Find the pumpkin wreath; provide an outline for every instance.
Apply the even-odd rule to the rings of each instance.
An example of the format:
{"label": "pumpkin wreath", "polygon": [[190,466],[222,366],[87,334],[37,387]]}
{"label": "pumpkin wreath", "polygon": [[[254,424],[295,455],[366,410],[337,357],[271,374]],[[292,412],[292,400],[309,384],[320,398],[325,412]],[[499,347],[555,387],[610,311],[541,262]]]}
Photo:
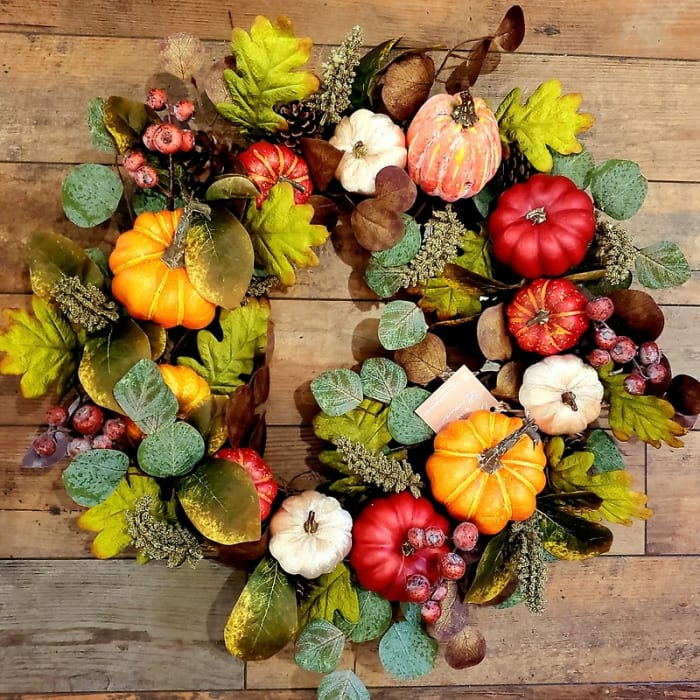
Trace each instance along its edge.
{"label": "pumpkin wreath", "polygon": [[[605,553],[613,537],[602,521],[627,524],[651,516],[644,494],[633,491],[617,442],[635,438],[676,448],[700,411],[696,379],[674,374],[657,341],[664,315],[646,289],[679,285],[690,277],[689,265],[676,245],[665,241],[640,250],[619,223],[635,214],[644,200],[647,184],[635,162],[616,159],[596,164],[577,137],[595,120],[555,79],[541,84],[525,101],[516,87],[493,110],[474,90],[488,51],[515,51],[524,37],[523,11],[515,5],[494,33],[446,50],[399,47],[395,38],[362,52],[362,29],[356,26],[323,63],[320,78],[306,68],[312,40],[296,37],[288,20],[258,17],[249,31],[233,29],[230,56],[204,69],[203,44],[189,34],[166,38],[160,55],[175,84],[151,89],[143,102],[116,96],[91,100],[87,114],[93,145],[115,158],[111,165],[87,164],[76,167],[62,185],[65,214],[78,226],[93,227],[115,219],[122,229],[111,250],[85,249],[51,231],[34,234],[27,247],[33,309],[5,309],[0,372],[18,375],[25,398],[55,393],[46,428],[25,455],[24,467],[41,469],[69,459],[61,475],[67,492],[85,510],[77,524],[94,532],[94,556],[107,559],[133,546],[138,561],[195,562],[214,547],[252,572],[223,632],[228,651],[245,660],[268,658],[293,641],[298,665],[321,674],[320,698],[369,697],[352,670],[336,670],[345,644],[377,640],[381,663],[396,678],[409,679],[430,672],[441,648],[448,665],[461,669],[483,660],[486,639],[468,620],[469,605],[525,605],[532,613],[542,612],[547,569],[556,560],[578,560]],[[383,355],[317,375],[309,387],[320,408],[312,429],[327,446],[318,455],[318,487],[309,491],[280,486],[263,458],[271,341],[269,290],[295,284],[297,269],[319,263],[314,248],[324,243],[339,218],[347,221],[366,258],[365,281],[385,303],[377,329]]]}

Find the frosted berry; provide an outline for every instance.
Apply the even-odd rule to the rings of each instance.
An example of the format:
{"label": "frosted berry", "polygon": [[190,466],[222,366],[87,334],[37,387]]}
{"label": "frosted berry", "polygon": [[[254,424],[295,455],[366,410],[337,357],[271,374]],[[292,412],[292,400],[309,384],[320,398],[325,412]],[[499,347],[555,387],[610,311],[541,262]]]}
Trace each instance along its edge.
{"label": "frosted berry", "polygon": [[448,587],[445,583],[441,583],[436,586],[431,595],[429,599],[439,602],[443,601],[446,597],[448,593]]}
{"label": "frosted berry", "polygon": [[661,358],[661,352],[657,343],[653,341],[645,341],[639,347],[637,353],[638,360],[643,365],[650,365],[656,363],[658,363]]}
{"label": "frosted berry", "polygon": [[426,576],[422,574],[412,574],[406,578],[405,589],[410,602],[423,603],[427,601],[431,595],[431,586],[430,582]]}
{"label": "frosted berry", "polygon": [[150,124],[143,133],[142,140],[147,149],[152,151],[157,149],[155,147],[154,136],[157,130],[161,126],[160,122],[155,124]]}
{"label": "frosted berry", "polygon": [[181,131],[181,152],[189,152],[193,150],[195,145],[195,139],[194,132],[188,129],[186,129]]}
{"label": "frosted berry", "polygon": [[614,313],[614,305],[612,299],[606,296],[599,296],[589,301],[586,305],[584,310],[587,316],[593,321],[606,321]]}
{"label": "frosted berry", "polygon": [[597,328],[594,334],[594,341],[599,348],[606,350],[610,350],[616,343],[618,337],[614,330],[607,325],[603,324]]}
{"label": "frosted berry", "polygon": [[91,443],[92,449],[109,449],[113,447],[113,440],[103,433],[98,435],[97,435],[92,439]]}
{"label": "frosted berry", "polygon": [[175,153],[180,150],[182,140],[181,133],[181,129],[173,124],[165,123],[159,125],[153,135],[153,143],[156,150],[163,154],[168,155]]}
{"label": "frosted berry", "polygon": [[51,434],[45,433],[36,438],[33,442],[32,446],[36,454],[41,457],[48,457],[56,453],[57,445],[55,438]]}
{"label": "frosted berry", "polygon": [[617,363],[624,364],[631,361],[637,355],[637,345],[629,336],[618,336],[617,340],[614,346],[609,349],[610,355],[612,360]]}
{"label": "frosted berry", "polygon": [[185,99],[177,102],[173,107],[173,114],[178,121],[187,122],[191,117],[195,109],[194,103],[190,100]]}
{"label": "frosted berry", "polygon": [[442,612],[442,606],[438,601],[432,600],[428,600],[422,605],[420,613],[423,621],[428,624],[432,624],[436,622],[440,619]]}
{"label": "frosted berry", "polygon": [[67,422],[69,417],[67,409],[65,407],[56,405],[51,407],[47,410],[47,425],[56,427],[65,425]]}
{"label": "frosted berry", "polygon": [[143,152],[135,150],[133,150],[126,153],[123,158],[123,165],[126,170],[132,173],[139,169],[141,167],[146,164],[146,158]]}
{"label": "frosted berry", "polygon": [[668,378],[669,374],[668,368],[663,364],[659,362],[655,362],[648,365],[645,369],[646,376],[650,384],[655,385],[663,384]]}
{"label": "frosted berry", "polygon": [[423,528],[417,527],[412,527],[407,531],[406,538],[408,543],[416,550],[426,547],[425,532]]}
{"label": "frosted berry", "polygon": [[466,564],[464,559],[456,552],[448,552],[440,556],[438,560],[438,570],[441,576],[448,580],[458,580],[462,578],[466,571]]}
{"label": "frosted berry", "polygon": [[92,449],[92,441],[86,437],[76,437],[68,442],[66,453],[71,458],[81,453]]}
{"label": "frosted berry", "polygon": [[144,165],[133,173],[131,175],[135,183],[139,188],[146,189],[150,189],[156,186],[159,180],[157,171],[151,165]]}
{"label": "frosted berry", "polygon": [[147,106],[157,111],[164,109],[167,104],[168,100],[167,92],[161,88],[152,88],[147,92],[146,103]]}
{"label": "frosted berry", "polygon": [[431,526],[425,529],[425,536],[426,546],[433,548],[440,547],[444,544],[447,538],[445,532],[440,528],[435,526]]}
{"label": "frosted berry", "polygon": [[604,366],[611,362],[611,358],[610,354],[608,350],[604,350],[600,348],[594,348],[589,354],[587,359],[588,359],[589,364],[595,368],[599,368]]}
{"label": "frosted berry", "polygon": [[452,539],[456,548],[465,551],[470,551],[475,548],[479,534],[478,529],[474,523],[466,521],[457,525],[453,532]]}
{"label": "frosted berry", "polygon": [[106,420],[103,426],[103,433],[112,440],[116,441],[121,439],[126,434],[126,424],[122,417],[113,417]]}
{"label": "frosted berry", "polygon": [[104,415],[102,411],[98,406],[89,403],[81,406],[73,414],[71,422],[74,429],[83,435],[95,436],[101,430],[104,420]]}
{"label": "frosted berry", "polygon": [[628,393],[634,395],[643,395],[646,390],[646,379],[638,372],[634,371],[625,378],[623,382],[623,386]]}

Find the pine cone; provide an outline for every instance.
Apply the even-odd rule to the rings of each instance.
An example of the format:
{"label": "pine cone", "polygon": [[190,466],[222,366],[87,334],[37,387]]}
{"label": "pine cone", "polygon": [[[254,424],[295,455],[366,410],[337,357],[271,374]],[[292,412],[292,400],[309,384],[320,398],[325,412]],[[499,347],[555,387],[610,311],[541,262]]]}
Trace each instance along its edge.
{"label": "pine cone", "polygon": [[231,144],[224,139],[219,139],[216,135],[199,129],[195,134],[195,147],[185,162],[185,168],[194,181],[200,183],[207,183],[211,178],[231,169],[232,162],[235,160]]}
{"label": "pine cone", "polygon": [[288,147],[296,152],[299,152],[299,139],[306,137],[314,137],[319,129],[319,116],[311,105],[297,101],[294,101],[283,105],[278,108],[278,112],[288,123],[287,129],[277,132],[274,139],[279,143]]}
{"label": "pine cone", "polygon": [[498,195],[516,184],[527,181],[536,171],[525,155],[516,144],[503,145],[503,159],[492,181],[492,187]]}

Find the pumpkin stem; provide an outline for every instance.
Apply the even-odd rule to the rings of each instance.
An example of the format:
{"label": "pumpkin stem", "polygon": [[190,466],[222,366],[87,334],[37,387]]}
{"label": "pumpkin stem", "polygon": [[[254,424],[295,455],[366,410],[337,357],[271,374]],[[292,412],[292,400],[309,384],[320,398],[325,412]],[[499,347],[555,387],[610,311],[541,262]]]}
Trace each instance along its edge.
{"label": "pumpkin stem", "polygon": [[173,240],[163,253],[161,258],[170,269],[175,269],[184,265],[185,246],[187,235],[190,225],[190,215],[188,210],[185,210],[180,220],[173,236]]}
{"label": "pumpkin stem", "polygon": [[304,530],[307,534],[314,534],[317,532],[319,525],[315,518],[315,512],[311,509],[303,526]]}
{"label": "pumpkin stem", "polygon": [[535,224],[539,224],[544,223],[547,219],[546,211],[543,205],[528,212],[525,216],[525,218]]}
{"label": "pumpkin stem", "polygon": [[358,140],[353,146],[352,153],[355,158],[360,159],[364,157],[367,152],[367,148],[362,140]]}
{"label": "pumpkin stem", "polygon": [[527,321],[526,326],[529,327],[539,324],[545,324],[549,321],[550,313],[549,309],[539,309],[535,315]]}
{"label": "pumpkin stem", "polygon": [[576,397],[574,393],[570,391],[566,391],[561,395],[562,402],[574,411],[579,411],[576,401]]}
{"label": "pumpkin stem", "polygon": [[280,175],[278,179],[279,182],[286,182],[292,185],[293,188],[298,190],[302,192],[302,193],[306,193],[307,189],[304,185],[292,179],[291,179],[284,175]]}
{"label": "pumpkin stem", "polygon": [[534,419],[528,418],[521,426],[498,443],[480,454],[478,460],[478,465],[481,470],[491,474],[496,472],[503,466],[501,459],[506,453],[518,443],[523,436],[529,436],[535,446],[540,440]]}
{"label": "pumpkin stem", "polygon": [[452,118],[463,127],[467,128],[472,126],[478,122],[478,118],[474,101],[469,90],[465,89],[459,93],[461,103],[456,105],[452,113]]}

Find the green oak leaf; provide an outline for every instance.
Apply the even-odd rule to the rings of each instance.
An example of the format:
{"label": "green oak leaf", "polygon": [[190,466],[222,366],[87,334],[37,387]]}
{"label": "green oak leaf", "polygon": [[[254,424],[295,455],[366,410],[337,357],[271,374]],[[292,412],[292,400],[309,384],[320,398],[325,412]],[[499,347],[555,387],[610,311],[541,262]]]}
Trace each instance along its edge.
{"label": "green oak leaf", "polygon": [[488,242],[487,230],[483,229],[479,231],[467,230],[460,243],[461,253],[451,260],[452,263],[472,272],[487,278],[490,278],[492,274],[492,268]]}
{"label": "green oak leaf", "polygon": [[345,634],[333,624],[324,619],[312,619],[304,628],[295,643],[295,652],[294,659],[297,665],[306,670],[318,673],[329,673],[335,670],[341,658],[345,644]]}
{"label": "green oak leaf", "polygon": [[481,303],[478,295],[467,289],[456,279],[451,276],[448,270],[441,275],[430,279],[422,288],[422,296],[418,303],[422,310],[435,312],[439,320],[446,320],[454,318],[467,318],[477,315],[481,310]]}
{"label": "green oak leaf", "polygon": [[327,620],[332,623],[337,610],[346,620],[352,623],[359,620],[360,612],[358,594],[352,584],[350,569],[341,561],[332,572],[319,576],[316,580],[300,608],[300,620],[305,626],[310,620],[319,619]]}

